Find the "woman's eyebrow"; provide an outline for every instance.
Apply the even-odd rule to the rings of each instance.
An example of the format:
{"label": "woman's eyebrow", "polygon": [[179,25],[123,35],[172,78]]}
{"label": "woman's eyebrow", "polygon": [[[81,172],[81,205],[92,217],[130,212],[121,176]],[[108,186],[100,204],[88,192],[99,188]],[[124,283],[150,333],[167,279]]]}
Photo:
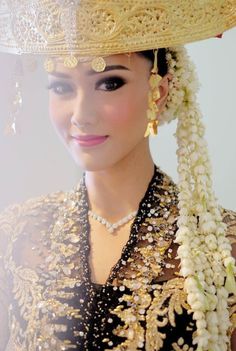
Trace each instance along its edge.
{"label": "woman's eyebrow", "polygon": [[92,75],[105,72],[113,70],[119,70],[117,69],[123,70],[127,70],[131,71],[125,66],[119,65],[108,65],[110,66],[106,66],[104,70],[101,72],[97,72],[93,70],[88,71],[87,74],[88,75]]}

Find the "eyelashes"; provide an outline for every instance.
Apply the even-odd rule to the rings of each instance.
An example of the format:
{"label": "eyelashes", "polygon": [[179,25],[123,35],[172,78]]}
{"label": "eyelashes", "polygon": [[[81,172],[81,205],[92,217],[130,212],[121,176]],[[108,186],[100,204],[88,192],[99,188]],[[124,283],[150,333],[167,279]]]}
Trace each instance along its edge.
{"label": "eyelashes", "polygon": [[[108,91],[113,91],[118,89],[123,86],[126,82],[123,78],[115,76],[113,77],[111,77],[99,80],[95,85],[96,89],[103,85],[105,85],[106,86]],[[103,90],[102,88],[101,90]]]}
{"label": "eyelashes", "polygon": [[[114,91],[122,87],[127,82],[122,78],[117,76],[113,76],[113,77],[104,78],[99,80],[95,85],[95,89],[98,90],[108,91],[109,92]],[[45,87],[49,90],[52,90],[55,94],[60,95],[65,95],[73,93],[75,88],[73,84],[67,83],[63,81],[58,80],[51,83]]]}
{"label": "eyelashes", "polygon": [[46,87],[48,90],[52,90],[55,94],[59,95],[63,95],[74,92],[73,91],[73,87],[69,84],[64,82],[58,81],[54,81],[46,86]]}

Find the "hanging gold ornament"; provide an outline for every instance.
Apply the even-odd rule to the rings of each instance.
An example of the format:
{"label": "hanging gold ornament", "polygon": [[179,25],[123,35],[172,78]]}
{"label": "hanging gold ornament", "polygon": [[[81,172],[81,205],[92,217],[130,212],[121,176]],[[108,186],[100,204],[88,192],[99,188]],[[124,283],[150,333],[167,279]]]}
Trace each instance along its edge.
{"label": "hanging gold ornament", "polygon": [[64,62],[63,62],[65,67],[67,68],[71,68],[71,69],[76,67],[78,64],[78,59],[73,55],[69,55],[71,56],[67,56],[64,60]]}
{"label": "hanging gold ornament", "polygon": [[16,118],[14,117],[12,117],[8,122],[5,127],[4,131],[4,135],[9,136],[15,136],[19,133],[19,129],[16,125]]}
{"label": "hanging gold ornament", "polygon": [[158,123],[159,123],[157,119],[154,120],[149,122],[148,123],[147,127],[144,137],[150,136],[148,135],[154,136],[158,134]]}
{"label": "hanging gold ornament", "polygon": [[10,117],[8,122],[4,130],[4,134],[8,136],[16,136],[20,131],[18,117],[20,113],[22,106],[23,101],[22,96],[22,80],[24,73],[23,63],[21,59],[20,58],[16,60],[14,70],[13,77],[13,92],[12,103],[10,107]]}
{"label": "hanging gold ornament", "polygon": [[44,62],[44,68],[46,72],[50,73],[54,70],[55,66],[54,62],[51,58],[47,58]]}
{"label": "hanging gold ornament", "polygon": [[105,70],[106,66],[106,62],[103,57],[98,57],[94,58],[91,62],[91,65],[92,69],[96,72],[103,72]]}
{"label": "hanging gold ornament", "polygon": [[157,113],[159,110],[157,105],[157,101],[160,97],[160,92],[158,88],[158,86],[162,78],[158,73],[157,60],[157,56],[158,50],[154,50],[154,63],[149,80],[150,89],[148,97],[148,107],[147,114],[148,124],[145,132],[144,137],[148,137],[150,135],[155,136],[153,135],[157,135],[158,120],[157,119]]}
{"label": "hanging gold ornament", "polygon": [[152,73],[150,79],[149,78],[149,83],[152,89],[154,89],[158,86],[160,81],[162,78],[161,76],[156,73]]}
{"label": "hanging gold ornament", "polygon": [[159,89],[155,91],[154,91],[152,95],[153,100],[155,101],[159,99],[160,97],[160,93]]}

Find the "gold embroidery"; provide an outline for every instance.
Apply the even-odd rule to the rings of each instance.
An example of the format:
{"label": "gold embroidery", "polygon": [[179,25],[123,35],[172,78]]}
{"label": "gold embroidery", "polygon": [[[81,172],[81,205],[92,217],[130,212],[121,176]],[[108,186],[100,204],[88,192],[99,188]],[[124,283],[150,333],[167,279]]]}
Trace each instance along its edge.
{"label": "gold embroidery", "polygon": [[184,307],[187,311],[189,308],[189,306],[186,302],[186,294],[183,289],[184,283],[184,278],[176,278],[167,282],[162,286],[157,285],[154,291],[154,297],[150,306],[147,312],[147,320],[146,345],[146,350],[151,351],[158,351],[163,345],[163,339],[165,339],[166,335],[158,331],[158,328],[162,328],[169,323],[173,326],[176,327],[175,318],[175,312],[178,314],[182,314]]}
{"label": "gold embroidery", "polygon": [[111,350],[135,350],[143,346],[144,342],[144,330],[140,322],[145,320],[145,311],[151,302],[151,296],[146,291],[145,287],[142,287],[142,282],[139,280],[135,282],[124,280],[124,284],[130,289],[134,290],[133,295],[128,295],[124,294],[121,300],[129,303],[134,300],[136,303],[131,305],[131,307],[125,308],[121,305],[117,306],[111,313],[116,315],[126,324],[122,327],[119,325],[113,332],[114,334],[126,338],[126,340],[117,347]]}
{"label": "gold embroidery", "polygon": [[[9,309],[12,342],[22,351],[36,351],[40,346],[42,351],[50,349],[57,351],[76,347],[72,341],[60,340],[55,333],[66,331],[66,324],[56,323],[56,317],[72,317],[81,320],[83,306],[80,299],[76,307],[71,306],[66,302],[74,297],[74,287],[81,285],[85,280],[85,274],[80,255],[82,230],[78,221],[80,217],[78,210],[78,192],[64,193],[60,192],[28,201],[21,205],[14,206],[4,214],[0,216],[0,228],[1,242],[6,248],[0,254],[4,263],[5,270],[13,283],[12,291],[16,303],[19,307],[20,317],[14,309]],[[113,276],[111,283],[116,286],[129,289],[129,294],[125,292],[122,296],[120,302],[110,313],[119,318],[120,322],[113,331],[115,335],[125,337],[125,341],[113,349],[109,343],[109,339],[104,339],[104,346],[108,350],[137,350],[143,347],[144,342],[146,350],[155,351],[160,350],[165,340],[166,336],[162,329],[165,325],[176,326],[176,315],[182,313],[183,309],[189,310],[183,286],[183,278],[170,278],[167,273],[174,259],[172,240],[176,229],[176,221],[178,210],[175,202],[176,196],[176,189],[165,175],[159,185],[160,207],[156,216],[154,203],[140,227],[138,240],[128,259],[125,266],[121,266]],[[232,224],[236,215],[233,213],[225,215],[231,236],[235,238],[235,228]],[[231,333],[235,326],[236,312],[236,301],[230,298],[232,328]],[[172,345],[174,351],[185,347],[177,342]],[[75,330],[74,335],[83,335],[83,331]],[[163,277],[168,277],[169,281],[162,283]],[[18,317],[22,318],[26,323],[22,325]],[[170,204],[168,209],[166,203]],[[194,334],[194,325],[192,330]]]}

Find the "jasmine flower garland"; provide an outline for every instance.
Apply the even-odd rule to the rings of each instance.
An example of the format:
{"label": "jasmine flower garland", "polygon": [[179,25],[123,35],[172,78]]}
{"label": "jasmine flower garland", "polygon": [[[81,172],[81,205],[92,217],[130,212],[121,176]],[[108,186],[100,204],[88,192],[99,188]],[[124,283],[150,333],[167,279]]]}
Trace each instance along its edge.
{"label": "jasmine flower garland", "polygon": [[185,279],[185,289],[187,293],[187,300],[191,308],[197,327],[197,333],[193,343],[198,345],[197,351],[226,351],[230,341],[227,335],[227,331],[230,326],[228,306],[227,302],[229,293],[236,293],[236,287],[234,275],[236,271],[235,260],[231,254],[231,246],[226,234],[227,225],[223,222],[220,208],[212,188],[212,172],[206,144],[204,137],[205,129],[201,119],[201,113],[196,100],[196,95],[200,85],[196,76],[195,67],[189,58],[185,47],[167,48],[167,59],[169,70],[173,77],[169,85],[170,90],[165,111],[160,118],[160,124],[167,123],[174,119],[178,118],[176,135],[178,147],[177,154],[178,158],[179,188],[179,207],[178,229],[175,242],[179,244],[178,255],[181,261],[181,274]]}

